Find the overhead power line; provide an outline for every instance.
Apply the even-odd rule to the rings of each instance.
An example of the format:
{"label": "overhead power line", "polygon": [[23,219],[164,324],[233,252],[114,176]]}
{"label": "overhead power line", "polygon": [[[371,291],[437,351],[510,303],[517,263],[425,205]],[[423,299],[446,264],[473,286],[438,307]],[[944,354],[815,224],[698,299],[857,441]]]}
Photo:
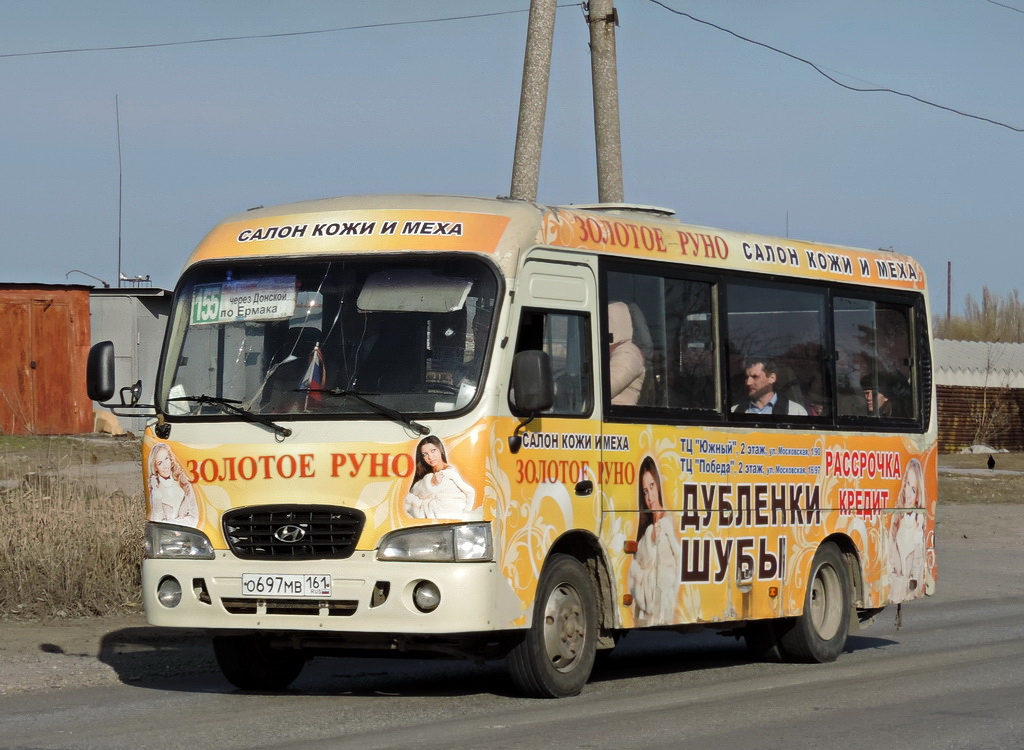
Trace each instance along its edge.
{"label": "overhead power line", "polygon": [[1024,10],[1016,7],[1001,3],[994,0],[986,0],[991,4],[1011,10],[1020,13],[1024,13]]}
{"label": "overhead power line", "polygon": [[1015,126],[986,117],[973,114],[931,101],[915,95],[886,87],[856,87],[842,82],[830,75],[820,66],[811,61],[766,43],[745,36],[712,22],[698,18],[686,12],[675,9],[660,0],[648,0],[651,2],[672,13],[726,33],[740,40],[769,50],[807,65],[829,81],[847,90],[866,93],[887,93],[911,99],[925,105],[949,112],[961,116],[978,120],[1017,132],[1024,132],[1024,128]]}
{"label": "overhead power line", "polygon": [[[71,48],[13,53],[0,53],[0,59],[11,58],[96,52],[133,50],[250,40],[318,35],[368,29],[450,22],[508,15],[528,13],[528,9],[519,9],[425,19],[387,22],[291,32],[278,32],[265,34],[228,36],[157,43]],[[660,0],[648,0],[669,12],[726,33],[740,40],[769,50],[807,65],[829,81],[847,90],[863,93],[887,93],[911,99],[927,106],[1008,129],[1015,132],[1024,132],[1024,128],[1015,126],[983,116],[973,114],[931,101],[909,93],[882,86],[860,87],[849,85],[828,74],[825,68],[811,61],[766,43],[742,35],[725,27],[673,8]],[[586,7],[584,2],[558,4],[558,8],[573,7]],[[986,2],[1020,12],[1024,11],[992,0]],[[844,73],[850,79],[856,78]]]}
{"label": "overhead power line", "polygon": [[[386,22],[302,31],[217,37],[169,42],[95,47],[65,48],[50,50],[14,53],[0,53],[0,58],[8,58],[68,54],[88,52],[117,51],[204,44],[249,40],[318,35],[367,29],[438,23],[466,20],[507,15],[528,13],[528,9],[523,9],[415,20]],[[557,7],[574,7],[583,4],[578,2]]]}

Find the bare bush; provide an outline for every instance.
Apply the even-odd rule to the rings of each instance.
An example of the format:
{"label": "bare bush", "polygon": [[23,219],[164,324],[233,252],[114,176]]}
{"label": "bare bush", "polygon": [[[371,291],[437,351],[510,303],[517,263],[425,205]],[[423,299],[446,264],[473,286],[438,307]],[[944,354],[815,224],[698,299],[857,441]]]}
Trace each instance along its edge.
{"label": "bare bush", "polygon": [[1006,398],[990,397],[986,390],[984,404],[981,410],[972,414],[974,429],[973,445],[997,445],[1004,436],[1013,428],[1016,418],[1011,405]]}

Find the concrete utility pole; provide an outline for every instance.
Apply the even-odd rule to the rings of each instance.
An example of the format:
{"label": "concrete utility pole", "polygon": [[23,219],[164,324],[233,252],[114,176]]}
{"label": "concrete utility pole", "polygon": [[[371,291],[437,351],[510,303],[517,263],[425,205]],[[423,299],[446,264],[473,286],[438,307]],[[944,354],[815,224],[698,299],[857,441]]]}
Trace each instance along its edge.
{"label": "concrete utility pole", "polygon": [[531,0],[517,133],[510,196],[515,199],[533,201],[537,200],[541,154],[550,71],[557,0]]}
{"label": "concrete utility pole", "polygon": [[599,201],[603,203],[620,203],[624,201],[619,110],[617,88],[617,68],[615,38],[615,29],[617,17],[612,0],[591,0],[587,5],[591,44],[595,134]]}

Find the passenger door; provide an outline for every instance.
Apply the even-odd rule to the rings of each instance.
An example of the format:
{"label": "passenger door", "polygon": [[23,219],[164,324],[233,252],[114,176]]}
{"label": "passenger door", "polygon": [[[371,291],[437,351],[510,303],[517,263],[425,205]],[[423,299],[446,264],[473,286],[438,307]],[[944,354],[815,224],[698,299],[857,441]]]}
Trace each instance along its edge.
{"label": "passenger door", "polygon": [[555,389],[553,406],[530,422],[522,432],[522,446],[515,456],[511,502],[540,543],[530,552],[539,566],[551,541],[570,529],[585,529],[597,535],[601,521],[599,475],[600,447],[600,422],[595,370],[597,345],[596,276],[586,259],[576,261],[549,251],[541,251],[526,263],[516,283],[510,345],[512,353],[534,349],[546,351],[551,361]]}

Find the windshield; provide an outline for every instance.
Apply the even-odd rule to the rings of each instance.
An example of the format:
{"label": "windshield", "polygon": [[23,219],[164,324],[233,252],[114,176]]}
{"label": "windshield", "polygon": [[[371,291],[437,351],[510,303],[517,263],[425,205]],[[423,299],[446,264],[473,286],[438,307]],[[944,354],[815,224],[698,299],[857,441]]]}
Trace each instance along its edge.
{"label": "windshield", "polygon": [[497,280],[491,265],[479,258],[431,255],[391,262],[371,257],[329,261],[243,262],[201,266],[190,270],[177,291],[172,330],[158,403],[168,415],[209,415],[230,413],[223,402],[252,413],[269,415],[350,414],[386,416],[448,412],[468,406],[480,384],[494,315]]}

